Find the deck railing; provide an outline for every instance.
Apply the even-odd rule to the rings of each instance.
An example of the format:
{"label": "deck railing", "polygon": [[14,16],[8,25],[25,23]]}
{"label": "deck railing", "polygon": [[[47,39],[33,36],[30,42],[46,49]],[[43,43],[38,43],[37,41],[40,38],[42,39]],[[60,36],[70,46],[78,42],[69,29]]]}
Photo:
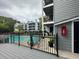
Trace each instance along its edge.
{"label": "deck railing", "polygon": [[53,0],[44,0],[44,4],[47,5],[53,3]]}
{"label": "deck railing", "polygon": [[[30,32],[30,34],[28,35],[24,33],[25,34],[21,33],[11,33],[5,34],[0,34],[1,35],[3,35],[4,40],[3,38],[2,40],[2,43],[8,43],[15,44],[19,46],[24,46],[29,47],[29,48],[38,50],[43,51],[49,53],[54,54],[58,56],[58,36],[57,35],[55,36],[44,36],[44,37],[38,32],[36,33]],[[1,37],[3,36],[0,36]],[[5,37],[6,38],[4,38],[4,37]]]}

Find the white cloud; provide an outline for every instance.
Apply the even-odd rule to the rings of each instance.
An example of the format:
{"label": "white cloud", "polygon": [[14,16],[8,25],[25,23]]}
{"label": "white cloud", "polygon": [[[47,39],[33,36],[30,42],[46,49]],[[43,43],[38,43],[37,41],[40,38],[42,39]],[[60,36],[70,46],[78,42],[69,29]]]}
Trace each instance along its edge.
{"label": "white cloud", "polygon": [[41,0],[0,0],[0,15],[4,16],[8,16],[14,18],[23,22],[26,22],[28,20],[34,20],[40,17],[41,15]]}

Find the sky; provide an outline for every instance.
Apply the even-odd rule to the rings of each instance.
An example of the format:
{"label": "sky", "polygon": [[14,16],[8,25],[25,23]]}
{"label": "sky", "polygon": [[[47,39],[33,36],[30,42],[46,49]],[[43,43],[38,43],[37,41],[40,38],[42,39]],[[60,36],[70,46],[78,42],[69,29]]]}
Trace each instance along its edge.
{"label": "sky", "polygon": [[41,17],[42,13],[42,7],[41,0],[0,0],[0,16],[3,16],[10,17],[22,22],[27,22],[29,20],[30,21],[34,21],[40,17]]}

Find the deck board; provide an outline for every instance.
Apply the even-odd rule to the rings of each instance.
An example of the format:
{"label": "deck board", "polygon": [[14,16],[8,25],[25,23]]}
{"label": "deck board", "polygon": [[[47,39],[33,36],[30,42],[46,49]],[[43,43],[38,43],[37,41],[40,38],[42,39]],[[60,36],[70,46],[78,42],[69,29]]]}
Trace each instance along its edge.
{"label": "deck board", "polygon": [[15,45],[16,44],[0,44],[0,59],[65,59],[63,58],[59,58],[53,55],[45,53],[35,50],[32,49],[32,50],[29,48],[24,47]]}

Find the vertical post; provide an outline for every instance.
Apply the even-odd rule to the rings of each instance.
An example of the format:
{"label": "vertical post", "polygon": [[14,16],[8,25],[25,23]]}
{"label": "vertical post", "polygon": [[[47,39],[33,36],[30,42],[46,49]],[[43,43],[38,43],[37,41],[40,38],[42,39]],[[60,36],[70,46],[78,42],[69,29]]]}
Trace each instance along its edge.
{"label": "vertical post", "polygon": [[10,33],[9,35],[9,44],[10,42]]}
{"label": "vertical post", "polygon": [[44,38],[44,26],[43,21],[44,23],[43,12],[43,0],[42,1],[42,33]]}
{"label": "vertical post", "polygon": [[58,48],[58,33],[56,33],[56,45],[57,57],[59,57]]}
{"label": "vertical post", "polygon": [[13,35],[13,43],[15,43],[14,34]]}
{"label": "vertical post", "polygon": [[71,45],[72,43],[72,53],[74,53],[74,21],[72,21],[72,27],[71,25],[72,30],[71,28],[72,32],[72,38],[71,43],[72,41]]}
{"label": "vertical post", "polygon": [[14,44],[15,42],[15,34],[14,36]]}
{"label": "vertical post", "polygon": [[10,34],[10,40],[12,44],[12,34]]}
{"label": "vertical post", "polygon": [[13,44],[14,42],[14,33],[13,35]]}
{"label": "vertical post", "polygon": [[30,31],[30,47],[32,50],[33,42],[32,33]]}
{"label": "vertical post", "polygon": [[13,43],[13,33],[12,35],[12,45]]}
{"label": "vertical post", "polygon": [[18,33],[18,46],[20,46],[20,33]]}

